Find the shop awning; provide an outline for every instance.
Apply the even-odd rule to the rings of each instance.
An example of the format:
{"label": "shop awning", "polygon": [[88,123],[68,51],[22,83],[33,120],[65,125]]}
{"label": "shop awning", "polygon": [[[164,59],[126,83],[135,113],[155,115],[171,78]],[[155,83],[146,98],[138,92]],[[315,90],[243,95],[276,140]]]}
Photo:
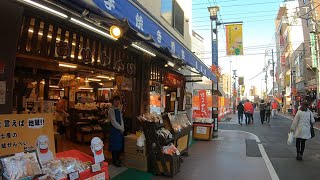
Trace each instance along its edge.
{"label": "shop awning", "polygon": [[131,28],[137,32],[149,37],[159,46],[170,51],[173,57],[183,60],[185,64],[192,66],[203,75],[207,77],[211,80],[216,81],[216,77],[206,65],[198,58],[181,42],[177,39],[164,27],[148,12],[144,8],[140,6],[132,0],[104,0],[106,1],[98,0],[60,0],[61,2],[66,3],[75,8],[83,8],[102,16],[106,16],[110,15],[115,18],[119,20],[126,20]]}

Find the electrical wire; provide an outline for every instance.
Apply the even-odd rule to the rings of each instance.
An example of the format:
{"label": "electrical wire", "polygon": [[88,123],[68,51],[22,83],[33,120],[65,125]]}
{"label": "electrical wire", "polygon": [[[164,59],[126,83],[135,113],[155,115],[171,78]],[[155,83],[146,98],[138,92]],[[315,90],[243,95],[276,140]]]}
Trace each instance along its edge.
{"label": "electrical wire", "polygon": [[[276,2],[272,1],[274,2],[265,2],[255,3],[241,4],[230,5],[224,6],[220,6],[225,8],[228,7],[235,7],[242,6],[240,7],[247,6],[261,5],[266,4],[273,4],[278,3],[280,2]],[[204,9],[206,8],[195,8],[192,10],[199,10]]]}

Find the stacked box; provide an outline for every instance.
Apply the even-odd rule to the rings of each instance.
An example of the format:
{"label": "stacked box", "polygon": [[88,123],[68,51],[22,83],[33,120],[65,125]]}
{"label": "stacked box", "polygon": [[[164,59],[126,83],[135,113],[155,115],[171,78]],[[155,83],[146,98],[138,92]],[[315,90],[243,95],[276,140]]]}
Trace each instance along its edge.
{"label": "stacked box", "polygon": [[124,147],[125,157],[125,166],[129,168],[133,168],[139,170],[147,172],[148,170],[148,161],[147,154],[145,146],[144,147],[140,147],[136,145],[138,138],[139,137],[134,134],[126,136],[125,137]]}

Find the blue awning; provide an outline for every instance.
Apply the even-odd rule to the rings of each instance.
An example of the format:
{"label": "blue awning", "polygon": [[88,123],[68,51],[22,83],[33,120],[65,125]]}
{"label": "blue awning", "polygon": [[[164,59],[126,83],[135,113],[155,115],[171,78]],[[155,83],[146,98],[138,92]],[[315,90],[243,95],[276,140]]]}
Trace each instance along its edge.
{"label": "blue awning", "polygon": [[173,56],[183,60],[187,64],[193,67],[205,76],[214,81],[216,81],[216,77],[206,65],[198,58],[185,46],[160,24],[147,12],[136,4],[130,0],[60,0],[66,3],[82,7],[87,9],[97,14],[105,16],[110,15],[119,20],[127,20],[131,28],[140,33],[146,36],[151,36],[154,42],[160,46],[165,49],[168,48]]}

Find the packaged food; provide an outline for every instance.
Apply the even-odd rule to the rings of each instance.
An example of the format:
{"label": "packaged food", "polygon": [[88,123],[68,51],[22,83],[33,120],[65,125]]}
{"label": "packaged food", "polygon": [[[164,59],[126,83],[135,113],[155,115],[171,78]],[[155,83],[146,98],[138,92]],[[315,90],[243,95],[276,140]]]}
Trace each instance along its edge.
{"label": "packaged food", "polygon": [[31,152],[33,153],[21,153],[13,156],[2,158],[1,161],[4,168],[5,174],[6,177],[11,180],[16,180],[20,179],[31,178],[36,176],[42,174],[41,168],[35,152]]}

